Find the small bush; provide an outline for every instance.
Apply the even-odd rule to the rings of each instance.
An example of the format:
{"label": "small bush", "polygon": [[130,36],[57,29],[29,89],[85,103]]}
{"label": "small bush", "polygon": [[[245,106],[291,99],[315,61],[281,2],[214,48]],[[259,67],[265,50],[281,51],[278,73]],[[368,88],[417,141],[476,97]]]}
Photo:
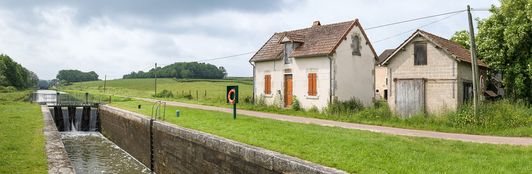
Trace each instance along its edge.
{"label": "small bush", "polygon": [[173,98],[174,96],[172,92],[168,90],[165,89],[155,95],[154,96],[154,97],[161,98]]}
{"label": "small bush", "polygon": [[244,99],[244,103],[249,104],[253,104],[253,100],[252,96],[246,96]]}
{"label": "small bush", "polygon": [[193,98],[194,97],[190,94],[186,94],[182,97],[189,100],[192,100]]}
{"label": "small bush", "polygon": [[317,106],[313,105],[308,111],[309,112],[316,113],[320,113],[320,112]]}
{"label": "small bush", "polygon": [[475,117],[472,106],[469,104],[465,104],[459,107],[456,112],[451,112],[446,115],[448,118],[448,124],[454,127],[478,127],[492,129],[502,129],[532,126],[532,109],[527,103],[521,102],[513,102],[506,100],[492,102],[487,101],[479,105],[478,112]]}
{"label": "small bush", "polygon": [[364,108],[362,104],[358,99],[354,98],[351,99],[346,101],[341,101],[335,100],[332,102],[331,102],[328,104],[326,112],[329,114],[334,115],[350,115],[355,113],[363,109]]}
{"label": "small bush", "polygon": [[256,105],[261,107],[265,107],[266,105],[265,99],[264,95],[260,95],[259,99],[257,100]]}
{"label": "small bush", "polygon": [[300,111],[301,109],[300,103],[298,99],[297,100],[296,96],[292,97],[294,98],[292,105],[292,109],[296,111]]}
{"label": "small bush", "polygon": [[17,91],[17,89],[15,87],[11,86],[3,87],[5,86],[0,86],[0,93],[8,93]]}

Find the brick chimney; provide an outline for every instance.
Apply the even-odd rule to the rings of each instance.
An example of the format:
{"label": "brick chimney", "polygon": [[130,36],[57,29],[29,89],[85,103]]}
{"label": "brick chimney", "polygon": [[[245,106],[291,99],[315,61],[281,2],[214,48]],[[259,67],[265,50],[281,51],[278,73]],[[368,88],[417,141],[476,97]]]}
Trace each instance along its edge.
{"label": "brick chimney", "polygon": [[321,26],[321,24],[319,20],[318,21],[314,21],[312,27]]}

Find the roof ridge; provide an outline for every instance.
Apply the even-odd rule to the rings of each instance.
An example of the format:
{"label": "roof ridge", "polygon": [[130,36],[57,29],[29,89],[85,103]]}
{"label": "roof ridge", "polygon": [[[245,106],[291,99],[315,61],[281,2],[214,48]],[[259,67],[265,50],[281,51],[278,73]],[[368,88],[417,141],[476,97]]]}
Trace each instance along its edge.
{"label": "roof ridge", "polygon": [[347,21],[339,22],[332,23],[318,26],[314,26],[303,28],[290,30],[278,32],[274,32],[277,33],[283,33],[299,31],[315,28],[320,27],[326,27],[330,26],[337,25],[345,23],[353,23],[357,20],[355,19],[356,20],[351,20]]}

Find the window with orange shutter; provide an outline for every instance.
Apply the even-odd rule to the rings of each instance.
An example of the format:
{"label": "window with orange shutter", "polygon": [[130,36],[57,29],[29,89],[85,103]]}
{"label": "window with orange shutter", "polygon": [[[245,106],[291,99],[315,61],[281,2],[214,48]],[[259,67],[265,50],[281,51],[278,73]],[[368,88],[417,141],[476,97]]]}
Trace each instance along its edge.
{"label": "window with orange shutter", "polygon": [[317,94],[317,77],[316,73],[309,73],[308,76],[308,95],[311,96],[316,96]]}
{"label": "window with orange shutter", "polygon": [[271,75],[265,75],[264,80],[265,81],[264,92],[266,94],[271,94]]}

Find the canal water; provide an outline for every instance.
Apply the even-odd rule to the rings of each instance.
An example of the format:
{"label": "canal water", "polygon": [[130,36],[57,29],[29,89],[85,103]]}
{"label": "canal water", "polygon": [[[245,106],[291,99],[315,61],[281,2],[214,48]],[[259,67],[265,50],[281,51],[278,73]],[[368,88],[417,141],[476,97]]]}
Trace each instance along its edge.
{"label": "canal water", "polygon": [[118,173],[137,174],[150,173],[149,169],[137,160],[98,132],[61,132],[62,139],[67,152],[70,159],[75,168],[76,172],[80,174],[105,173]]}

